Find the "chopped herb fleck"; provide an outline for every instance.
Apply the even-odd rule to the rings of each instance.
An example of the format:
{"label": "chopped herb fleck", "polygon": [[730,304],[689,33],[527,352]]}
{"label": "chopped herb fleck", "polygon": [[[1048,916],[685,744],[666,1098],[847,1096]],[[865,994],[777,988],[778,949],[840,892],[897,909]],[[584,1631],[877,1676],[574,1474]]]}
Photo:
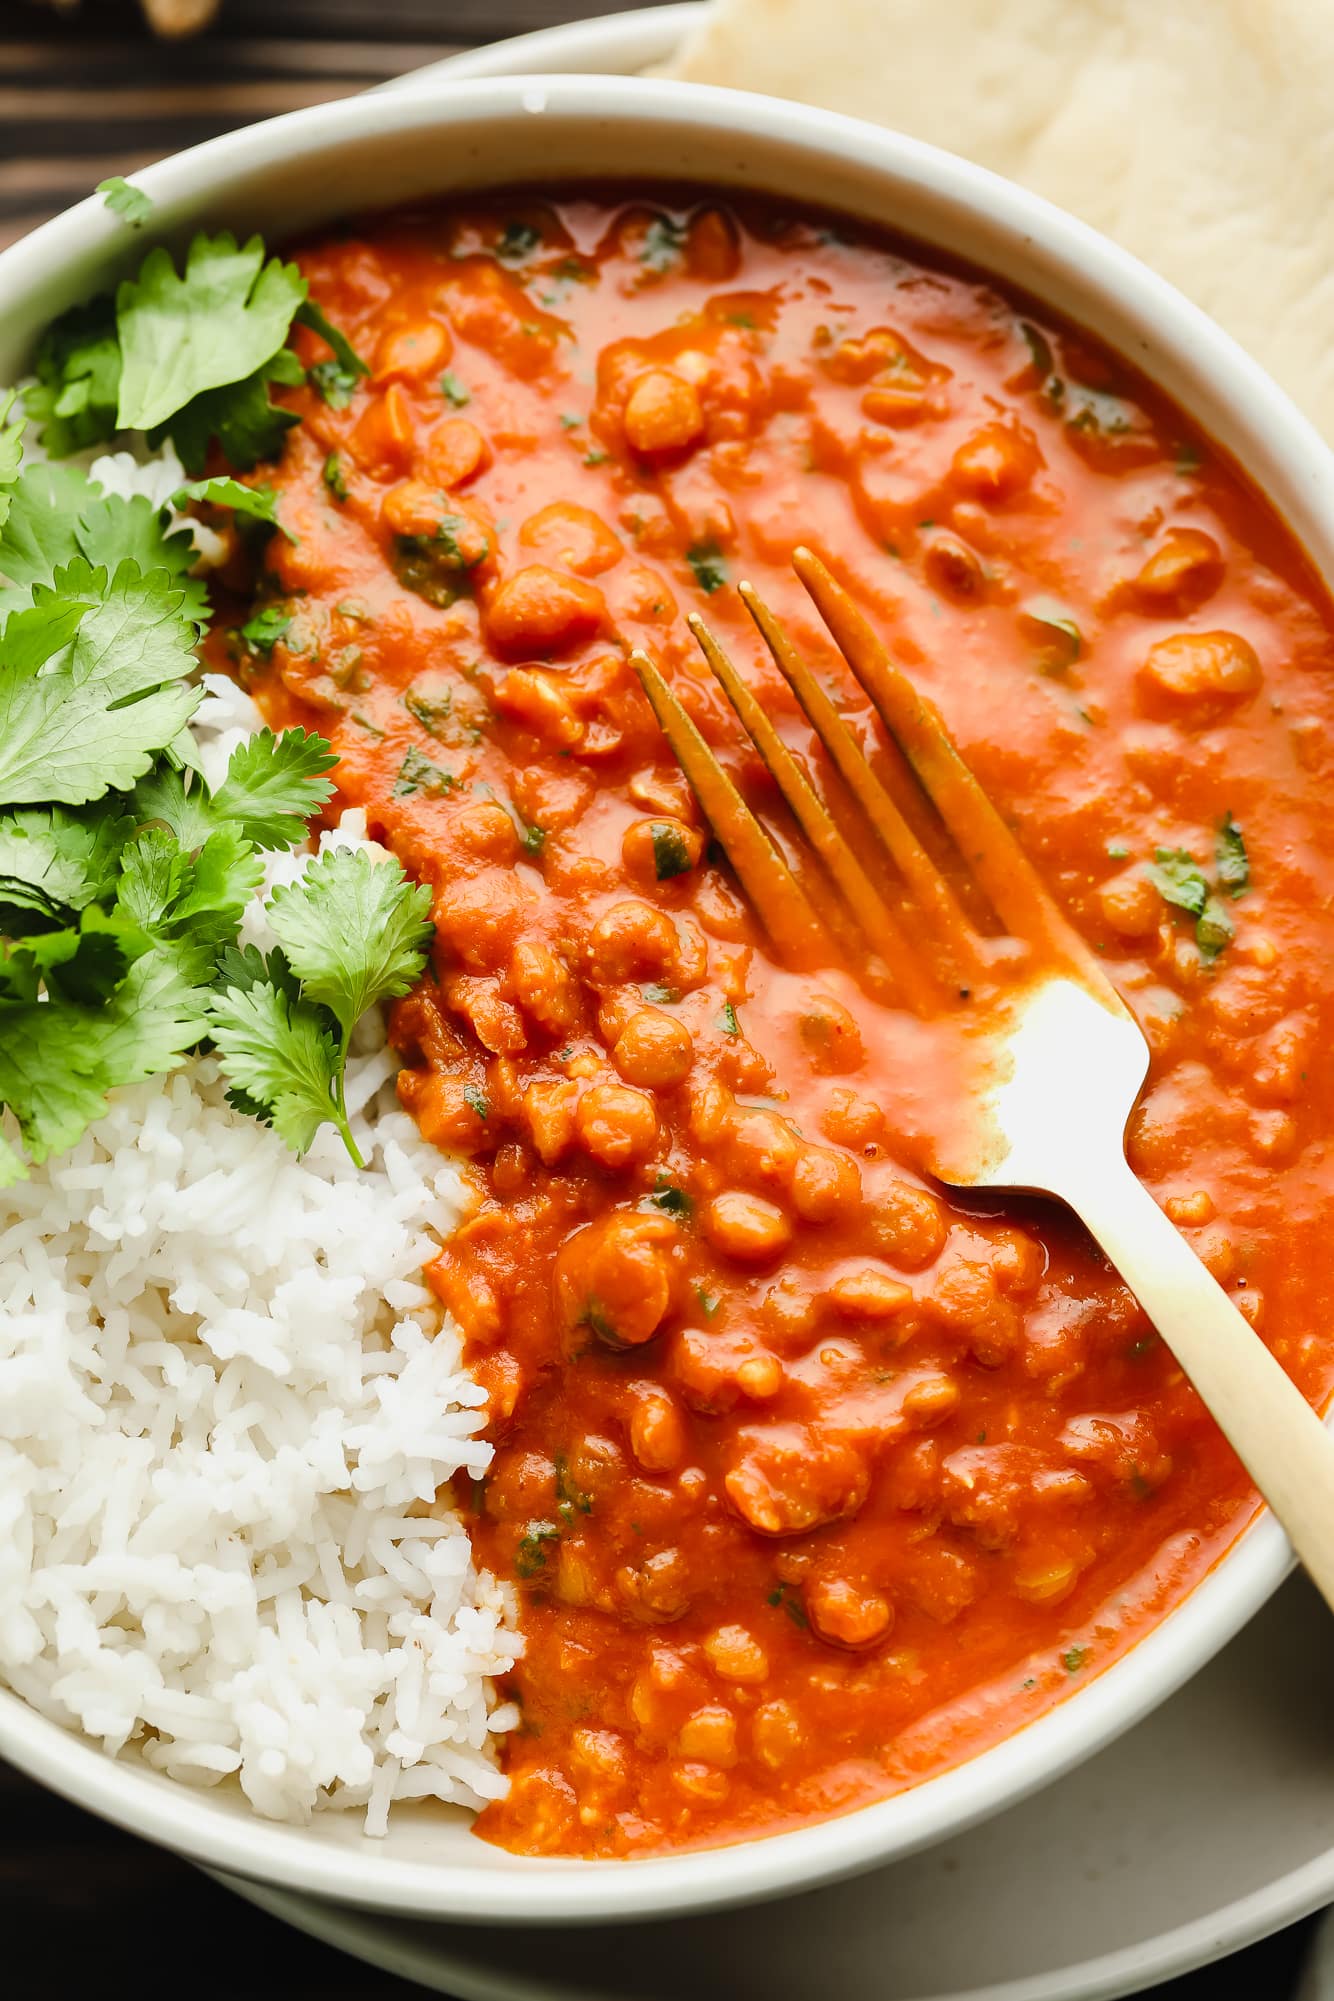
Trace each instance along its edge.
{"label": "chopped herb fleck", "polygon": [[534,856],[540,855],[543,851],[547,835],[546,830],[538,826],[524,824],[520,833],[520,843],[525,852]]}
{"label": "chopped herb fleck", "polygon": [[596,467],[606,462],[609,455],[606,450],[600,447],[593,446],[583,456],[583,464],[590,467]]}
{"label": "chopped herb fleck", "polygon": [[407,751],[392,787],[392,795],[398,798],[418,793],[437,797],[459,786],[459,781],[452,773],[430,760],[413,745]]}
{"label": "chopped herb fleck", "polygon": [[696,545],[687,551],[687,560],[701,589],[707,594],[713,594],[726,585],[728,578],[724,560],[720,551],[714,542]]}
{"label": "chopped herb fleck", "polygon": [[684,225],[667,216],[656,216],[648,225],[640,255],[640,261],[652,270],[660,272],[667,270],[676,260],[683,250],[686,232]]}
{"label": "chopped herb fleck", "polygon": [[1109,858],[1116,860],[1124,860],[1129,858],[1130,850],[1126,844],[1120,841],[1109,841],[1106,845],[1106,852]]}
{"label": "chopped herb fleck", "polygon": [[655,1208],[667,1214],[683,1217],[691,1213],[693,1206],[690,1198],[683,1189],[673,1183],[661,1170],[657,1176],[654,1190],[646,1199]]}
{"label": "chopped herb fleck", "polygon": [[1059,643],[1042,663],[1047,671],[1062,672],[1079,658],[1083,649],[1081,629],[1067,606],[1054,597],[1042,596],[1027,601],[1022,608],[1026,616],[1057,635]]}
{"label": "chopped herb fleck", "polygon": [[433,736],[439,736],[441,725],[449,720],[452,712],[452,691],[446,686],[437,694],[430,693],[415,685],[408,688],[403,698],[404,706],[426,731]]}
{"label": "chopped herb fleck", "polygon": [[275,644],[286,635],[293,622],[293,614],[279,606],[266,606],[240,627],[240,637],[251,650],[266,656],[270,654]]}
{"label": "chopped herb fleck", "polygon": [[471,393],[452,371],[447,371],[440,379],[441,392],[449,403],[456,407],[464,407],[471,401]]}
{"label": "chopped herb fleck", "polygon": [[798,1628],[804,1630],[808,1628],[809,1621],[801,1600],[792,1594],[791,1587],[785,1582],[780,1581],[766,1597],[766,1602],[769,1606],[782,1609]]}
{"label": "chopped herb fleck", "polygon": [[741,1031],[734,1005],[730,1001],[725,1003],[717,1019],[717,1024],[724,1033],[733,1036],[738,1036]]}
{"label": "chopped herb fleck", "polygon": [[559,1540],[561,1532],[559,1525],[549,1520],[542,1519],[529,1522],[516,1548],[515,1565],[516,1574],[522,1579],[528,1579],[545,1570],[547,1559],[547,1544]]}
{"label": "chopped herb fleck", "polygon": [[640,992],[643,999],[651,1004],[662,1005],[674,1005],[681,999],[679,990],[660,982],[649,982],[640,985]]}
{"label": "chopped herb fleck", "polygon": [[559,422],[564,430],[571,431],[580,427],[583,421],[582,417],[576,413],[564,412],[560,414]]}
{"label": "chopped herb fleck", "polygon": [[1216,871],[1220,888],[1227,889],[1234,898],[1241,896],[1251,885],[1249,858],[1242,832],[1229,811],[1220,824],[1216,844]]}
{"label": "chopped herb fleck", "polygon": [[709,1293],[705,1287],[699,1285],[696,1289],[696,1299],[706,1319],[712,1319],[717,1313],[721,1303],[718,1297]]}
{"label": "chopped herb fleck", "polygon": [[1072,1674],[1078,1672],[1085,1664],[1088,1658],[1088,1649],[1083,1646],[1074,1646],[1064,1652],[1061,1657],[1062,1663],[1067,1672]]}
{"label": "chopped herb fleck", "polygon": [[530,223],[518,220],[511,220],[504,229],[496,245],[496,254],[502,261],[516,263],[524,261],[541,245],[542,237],[540,230]]}
{"label": "chopped herb fleck", "polygon": [[569,1520],[575,1512],[587,1514],[593,1510],[593,1496],[580,1489],[570,1476],[567,1456],[563,1452],[554,1455],[555,1485],[560,1510]]}
{"label": "chopped herb fleck", "polygon": [[463,1091],[464,1100],[483,1122],[489,1121],[489,1101],[480,1087],[473,1085],[466,1085]]}
{"label": "chopped herb fleck", "polygon": [[661,882],[689,872],[692,865],[689,845],[678,827],[666,822],[653,822],[651,831],[656,877]]}
{"label": "chopped herb fleck", "polygon": [[323,483],[338,502],[347,500],[349,491],[344,473],[337,453],[331,453],[326,457],[322,470]]}
{"label": "chopped herb fleck", "polygon": [[1195,917],[1196,943],[1206,962],[1215,959],[1235,934],[1235,926],[1221,899],[1213,893],[1202,871],[1185,850],[1158,849],[1149,871],[1150,878],[1165,901]]}

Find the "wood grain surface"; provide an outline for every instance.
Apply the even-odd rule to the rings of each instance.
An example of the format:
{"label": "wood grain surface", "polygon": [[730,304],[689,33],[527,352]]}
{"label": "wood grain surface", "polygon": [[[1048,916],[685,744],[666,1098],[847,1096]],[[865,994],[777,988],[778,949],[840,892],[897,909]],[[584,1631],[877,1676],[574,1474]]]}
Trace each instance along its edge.
{"label": "wood grain surface", "polygon": [[[223,0],[217,23],[196,41],[166,45],[150,39],[135,0],[83,0],[80,8],[54,8],[40,0],[0,0],[0,247],[117,175],[185,146],[268,116],[344,96],[466,47],[584,17],[619,12],[634,0]],[[71,2001],[102,1988],[143,2001],[271,2001],[392,2001],[421,1991],[318,1945],[240,1902],[190,1867],[51,1796],[0,1762],[0,1997],[8,2001]],[[1300,1926],[1263,1945],[1157,1992],[1157,2001],[1222,2001],[1233,1994],[1283,2001],[1292,1991],[1310,1927]]]}

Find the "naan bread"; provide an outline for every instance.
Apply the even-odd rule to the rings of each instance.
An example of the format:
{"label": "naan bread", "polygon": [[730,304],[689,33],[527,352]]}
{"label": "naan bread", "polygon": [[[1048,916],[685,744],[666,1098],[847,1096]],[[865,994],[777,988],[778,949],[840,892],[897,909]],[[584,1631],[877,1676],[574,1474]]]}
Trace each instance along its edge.
{"label": "naan bread", "polygon": [[1329,0],[718,0],[672,72],[678,76],[791,97],[882,123],[954,151],[1030,187],[1104,231],[1170,279],[1249,348],[1334,442],[1334,4]]}

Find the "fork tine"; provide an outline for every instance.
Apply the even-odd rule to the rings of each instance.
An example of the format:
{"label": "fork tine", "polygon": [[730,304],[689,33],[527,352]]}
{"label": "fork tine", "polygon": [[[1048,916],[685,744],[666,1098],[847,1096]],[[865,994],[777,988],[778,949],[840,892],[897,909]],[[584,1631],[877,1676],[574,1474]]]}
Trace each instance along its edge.
{"label": "fork tine", "polygon": [[694,723],[664,679],[655,662],[641,649],[634,649],[628,658],[680,765],[748,895],[781,950],[806,966],[837,961],[829,936],[792,873]]}
{"label": "fork tine", "polygon": [[738,590],[771,655],[793,689],[810,722],[922,909],[935,918],[939,937],[957,961],[974,967],[978,956],[971,927],[943,876],[871,768],[848,726],[776,618],[748,583],[742,582]]}
{"label": "fork tine", "polygon": [[1043,940],[1083,962],[1089,957],[1005,823],[961,757],[938,712],[894,665],[888,652],[856,605],[819,557],[805,547],[795,549],[792,563],[848,664],[903,753],[1007,929],[1016,937],[1032,942]]}
{"label": "fork tine", "polygon": [[900,928],[797,761],[711,631],[697,613],[690,615],[687,621],[706,658],[806,836],[835,881],[870,946],[914,1006],[927,998],[915,959]]}

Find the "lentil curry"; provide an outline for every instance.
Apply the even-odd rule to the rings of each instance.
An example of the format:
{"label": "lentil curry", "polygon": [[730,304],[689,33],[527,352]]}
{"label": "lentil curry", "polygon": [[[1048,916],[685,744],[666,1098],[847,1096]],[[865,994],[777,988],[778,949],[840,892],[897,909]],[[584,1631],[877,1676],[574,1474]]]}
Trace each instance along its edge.
{"label": "lentil curry", "polygon": [[528,1650],[513,1679],[525,1724],[506,1744],[510,1794],[480,1817],[480,1833],[518,1852],[624,1856],[772,1831],[884,1796],[1016,1729],[1117,1656],[1201,1577],[1256,1507],[1244,1476],[1139,1307],[1066,1213],[1034,1202],[955,1197],[914,1172],[915,1136],[945,1116],[958,1081],[917,1020],[859,988],[853,969],[782,966],[737,892],[624,658],[644,645],[782,842],[783,814],[684,626],[700,607],[802,756],[820,758],[732,588],[748,574],[791,628],[869,744],[875,729],[787,565],[799,541],[828,559],[924,690],[1145,1029],[1154,1060],[1128,1139],[1132,1164],[1312,1399],[1330,1387],[1329,1082],[1330,612],[1299,550],[1240,475],[1122,363],[987,283],[843,223],[684,191],[620,201],[583,190],[394,216],[301,253],[313,294],[371,363],[365,380],[324,360],[276,477],[285,525],[245,627],[220,638],[274,720],[317,726],[339,751],[338,794],[434,893],[435,975],[395,1008],[401,1096],[429,1138],[473,1163],[478,1206],[430,1270],[489,1398],[495,1465],[471,1497],[479,1556],[517,1586]]}

